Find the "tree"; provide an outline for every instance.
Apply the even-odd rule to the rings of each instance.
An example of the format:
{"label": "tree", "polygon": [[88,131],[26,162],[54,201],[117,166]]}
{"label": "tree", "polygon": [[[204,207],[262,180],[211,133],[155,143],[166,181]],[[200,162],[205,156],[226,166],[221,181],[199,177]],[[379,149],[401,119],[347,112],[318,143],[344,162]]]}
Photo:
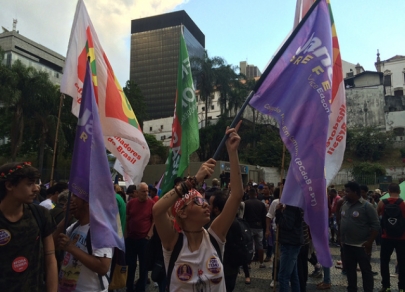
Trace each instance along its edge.
{"label": "tree", "polygon": [[134,82],[130,80],[129,79],[123,89],[124,92],[137,118],[139,124],[142,129],[143,127],[143,121],[145,121],[148,117],[147,112],[146,105],[144,101],[144,98],[138,85]]}
{"label": "tree", "polygon": [[168,148],[163,145],[162,141],[158,141],[154,135],[144,133],[145,139],[149,147],[151,155],[156,155],[160,157],[163,162],[165,161],[168,155]]}
{"label": "tree", "polygon": [[200,91],[200,96],[203,101],[205,101],[205,126],[209,125],[208,124],[208,107],[211,103],[211,95],[214,90],[214,86],[216,85],[217,77],[217,69],[226,63],[223,58],[217,57],[210,58],[206,50],[203,58],[194,57],[190,58],[191,68],[192,68],[193,76],[197,76],[197,87],[196,89]]}
{"label": "tree", "polygon": [[234,69],[231,65],[225,65],[225,64],[216,69],[216,86],[220,93],[220,97],[218,101],[221,109],[221,115],[225,115],[229,116],[230,103],[234,84],[238,82],[238,77]]}
{"label": "tree", "polygon": [[388,132],[382,132],[376,128],[368,127],[366,128],[349,130],[347,134],[347,145],[349,149],[353,151],[356,156],[361,159],[368,161],[377,161],[383,156],[385,149],[389,146],[392,133]]}

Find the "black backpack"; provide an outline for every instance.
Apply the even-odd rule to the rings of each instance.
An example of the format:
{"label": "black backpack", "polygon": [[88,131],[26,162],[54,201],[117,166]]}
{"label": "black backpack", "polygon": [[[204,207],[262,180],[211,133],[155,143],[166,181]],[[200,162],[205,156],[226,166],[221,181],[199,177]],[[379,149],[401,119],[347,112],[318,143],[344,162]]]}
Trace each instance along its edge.
{"label": "black backpack", "polygon": [[[227,243],[224,256],[224,262],[227,264],[241,266],[239,265],[249,264],[254,256],[254,242],[252,230],[246,220],[237,217],[234,221],[227,237]],[[238,228],[234,228],[235,225]]]}
{"label": "black backpack", "polygon": [[394,204],[389,203],[388,199],[383,199],[384,207],[384,212],[382,217],[381,226],[382,224],[382,229],[386,232],[387,236],[394,238],[400,238],[404,234],[405,230],[405,219],[402,213],[400,205],[403,201],[402,199],[397,199]]}

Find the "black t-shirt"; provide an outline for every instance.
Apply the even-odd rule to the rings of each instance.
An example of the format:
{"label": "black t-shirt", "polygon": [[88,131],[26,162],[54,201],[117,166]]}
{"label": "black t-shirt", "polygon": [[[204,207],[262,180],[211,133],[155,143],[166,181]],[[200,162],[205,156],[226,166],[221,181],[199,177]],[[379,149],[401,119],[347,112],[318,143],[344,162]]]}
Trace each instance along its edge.
{"label": "black t-shirt", "polygon": [[[44,272],[45,274],[44,263],[43,242],[41,239],[41,233],[37,222],[29,206],[24,204],[23,215],[21,219],[16,222],[11,222],[5,218],[0,210],[0,283],[1,291],[14,292],[37,292],[46,291],[44,280]],[[43,225],[42,232],[43,230],[42,238],[49,236],[55,230],[56,226],[47,209],[41,206],[31,206],[31,208],[38,208],[39,214]]]}
{"label": "black t-shirt", "polygon": [[244,218],[252,229],[262,229],[265,227],[266,217],[267,211],[264,203],[255,198],[256,199],[250,199],[245,201],[245,205]]}

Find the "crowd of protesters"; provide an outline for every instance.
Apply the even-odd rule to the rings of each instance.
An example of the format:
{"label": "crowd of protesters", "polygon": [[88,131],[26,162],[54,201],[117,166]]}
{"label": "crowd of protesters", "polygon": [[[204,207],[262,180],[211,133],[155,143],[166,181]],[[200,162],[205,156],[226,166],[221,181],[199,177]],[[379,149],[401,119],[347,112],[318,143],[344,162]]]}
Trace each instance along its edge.
{"label": "crowd of protesters", "polygon": [[[240,139],[238,132],[239,125],[225,132],[229,137],[226,143],[230,164],[229,174],[222,173],[219,179],[211,178],[212,185],[207,188],[205,183],[214,171],[216,160],[208,159],[193,177],[175,179],[171,191],[158,195],[158,186],[144,183],[128,186],[125,191],[115,184],[116,197],[122,229],[124,233],[128,274],[125,291],[145,292],[150,279],[148,271],[160,291],[234,291],[238,273],[244,272],[246,286],[252,282],[249,271],[251,262],[256,261],[261,269],[272,267],[269,271],[269,287],[278,286],[278,291],[305,291],[308,277],[322,278],[316,290],[328,290],[333,286],[329,268],[320,266],[311,238],[311,230],[305,222],[302,208],[279,203],[285,181],[276,184],[250,181],[243,187],[239,166],[238,151]],[[69,222],[65,224],[65,215],[69,184],[61,182],[46,188],[38,184],[39,172],[28,163],[7,163],[0,167],[0,284],[2,291],[108,291],[110,266],[113,255],[113,248],[91,249],[89,226],[89,198],[73,193],[68,215]],[[400,197],[400,186],[394,182],[388,186],[389,199],[381,199],[381,190],[369,191],[366,185],[349,182],[340,191],[333,186],[328,187],[328,203],[330,244],[341,248],[341,260],[336,264],[347,277],[347,291],[357,291],[357,271],[359,266],[361,272],[364,291],[368,292],[374,289],[373,276],[379,272],[371,270],[371,254],[376,245],[380,245],[380,271],[382,279],[382,291],[391,291],[389,265],[393,251],[397,253],[398,290],[405,291],[405,204]],[[241,224],[246,224],[252,239],[252,255],[249,261],[240,261],[235,241]],[[308,272],[308,264],[313,267],[313,272]],[[134,279],[137,268],[139,277]]]}

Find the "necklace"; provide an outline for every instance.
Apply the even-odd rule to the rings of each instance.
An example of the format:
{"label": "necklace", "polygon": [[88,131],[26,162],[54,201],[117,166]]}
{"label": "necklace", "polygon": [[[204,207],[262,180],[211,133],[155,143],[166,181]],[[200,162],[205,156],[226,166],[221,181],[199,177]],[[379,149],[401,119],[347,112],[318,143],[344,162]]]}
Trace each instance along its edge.
{"label": "necklace", "polygon": [[184,230],[184,229],[181,231],[188,233],[200,233],[205,229],[201,229],[197,231],[192,231]]}

